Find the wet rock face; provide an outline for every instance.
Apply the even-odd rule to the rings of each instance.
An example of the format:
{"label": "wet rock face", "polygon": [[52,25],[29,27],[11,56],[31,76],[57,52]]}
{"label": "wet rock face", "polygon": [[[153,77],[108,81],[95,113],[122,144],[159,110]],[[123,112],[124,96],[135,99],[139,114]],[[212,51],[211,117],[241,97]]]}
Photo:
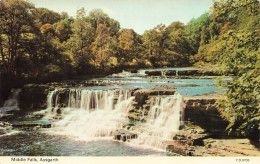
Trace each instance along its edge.
{"label": "wet rock face", "polygon": [[175,153],[185,156],[194,156],[194,153],[195,151],[193,147],[188,147],[190,146],[181,143],[177,141],[172,141],[169,143],[167,143],[166,150],[168,152]]}
{"label": "wet rock face", "polygon": [[148,89],[140,89],[142,90],[138,90],[134,92],[135,100],[138,104],[139,105],[140,105],[144,104],[146,100],[147,100],[150,93],[150,90]]}
{"label": "wet rock face", "polygon": [[216,106],[214,106],[215,103],[217,99],[215,98],[207,98],[207,96],[203,97],[197,98],[190,98],[185,100],[186,106],[185,111],[185,115],[184,120],[193,122],[197,124],[203,128],[209,130],[221,130],[225,131],[225,128],[228,124],[229,123],[221,118]]}
{"label": "wet rock face", "polygon": [[174,95],[176,92],[176,88],[172,86],[165,85],[161,85],[159,86],[155,86],[148,89],[140,89],[134,92],[135,100],[139,105],[145,104],[145,102],[148,98],[148,96],[153,96],[170,95]]}
{"label": "wet rock face", "polygon": [[46,108],[46,100],[49,90],[49,86],[47,85],[26,85],[19,94],[19,104],[20,108],[24,111],[30,111],[34,109],[42,109]]}
{"label": "wet rock face", "polygon": [[146,89],[139,89],[134,91],[133,94],[135,96],[134,103],[133,101],[130,111],[129,109],[129,113],[128,117],[130,120],[139,121],[145,121],[151,106],[151,99],[156,96],[174,95],[176,92],[176,88],[172,86],[164,85],[157,85],[159,86],[154,86],[150,88]]}

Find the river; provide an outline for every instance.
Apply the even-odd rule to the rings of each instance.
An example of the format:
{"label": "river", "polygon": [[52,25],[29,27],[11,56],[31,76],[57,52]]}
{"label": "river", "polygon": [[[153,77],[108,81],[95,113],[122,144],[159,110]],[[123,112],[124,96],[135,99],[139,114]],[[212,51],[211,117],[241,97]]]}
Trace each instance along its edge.
{"label": "river", "polygon": [[[188,96],[219,94],[225,90],[225,88],[219,88],[214,78],[202,78],[198,77],[184,78],[178,75],[178,71],[187,70],[194,70],[191,68],[165,68],[163,69],[152,69],[140,70],[135,73],[131,73],[126,71],[103,78],[91,79],[86,80],[85,85],[73,86],[65,89],[59,86],[50,91],[46,98],[47,108],[34,112],[33,116],[41,114],[43,120],[47,120],[51,122],[51,128],[41,129],[32,128],[28,130],[16,129],[9,129],[7,133],[0,135],[0,155],[3,156],[148,156],[175,156],[178,154],[169,153],[165,152],[165,145],[161,144],[165,141],[171,140],[172,136],[178,131],[183,121],[183,97]],[[151,96],[139,107],[148,106],[147,109],[142,109],[141,115],[137,115],[146,121],[129,119],[129,114],[137,102],[136,98],[133,94],[133,90],[149,88],[166,85],[172,87],[176,87],[177,92],[172,95],[165,95]],[[135,133],[138,136],[125,142],[113,140],[113,138],[117,132],[123,129],[130,130],[129,134]],[[16,99],[12,96],[8,103],[0,109],[2,115],[8,114],[7,110],[19,110]],[[147,76],[144,71],[161,71],[161,76]],[[174,77],[165,75],[166,70],[173,70],[177,72]],[[89,82],[103,85],[88,86]],[[16,101],[13,104],[9,102]],[[27,116],[24,120],[28,120]]]}

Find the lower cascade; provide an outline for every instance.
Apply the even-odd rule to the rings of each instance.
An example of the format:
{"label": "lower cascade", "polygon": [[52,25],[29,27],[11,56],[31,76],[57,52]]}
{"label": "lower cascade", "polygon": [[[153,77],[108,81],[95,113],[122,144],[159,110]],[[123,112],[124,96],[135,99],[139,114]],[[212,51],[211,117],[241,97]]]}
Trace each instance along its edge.
{"label": "lower cascade", "polygon": [[[37,112],[35,114],[40,113],[44,114],[44,119],[52,120],[52,125],[51,132],[57,134],[67,135],[76,137],[82,140],[90,141],[104,139],[113,139],[114,135],[124,128],[126,124],[130,124],[128,117],[129,111],[135,100],[135,96],[132,95],[133,91],[125,89],[103,90],[71,89],[63,89],[59,88],[49,92],[47,99],[47,109],[43,111]],[[126,130],[138,135],[134,139],[128,140],[130,144],[165,149],[163,142],[172,139],[174,133],[178,132],[183,118],[183,108],[184,106],[181,94],[175,94],[177,95],[161,96],[152,96],[149,100],[150,105],[148,113],[146,113],[146,120]],[[144,111],[142,117],[144,117],[145,113]]]}

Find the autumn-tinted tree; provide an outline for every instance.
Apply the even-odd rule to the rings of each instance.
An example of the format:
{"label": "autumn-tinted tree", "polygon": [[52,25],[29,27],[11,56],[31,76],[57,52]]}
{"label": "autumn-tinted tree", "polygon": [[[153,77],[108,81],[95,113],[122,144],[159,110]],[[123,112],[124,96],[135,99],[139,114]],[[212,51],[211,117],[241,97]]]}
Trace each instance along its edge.
{"label": "autumn-tinted tree", "polygon": [[180,22],[175,22],[173,23],[167,27],[164,25],[159,25],[153,29],[145,32],[143,36],[143,44],[144,48],[145,58],[148,58],[153,65],[154,66],[158,67],[158,66],[162,67],[163,66],[180,66],[189,65],[189,60],[190,48],[188,43],[186,39],[183,35],[184,25]]}
{"label": "autumn-tinted tree", "polygon": [[92,56],[91,61],[93,65],[97,68],[101,70],[105,70],[105,68],[107,69],[117,64],[117,61],[115,61],[115,57],[114,56],[115,52],[115,48],[116,44],[115,40],[110,36],[107,28],[106,25],[102,24],[98,24],[98,26],[96,32],[96,36],[95,41],[91,44]]}
{"label": "autumn-tinted tree", "polygon": [[141,56],[141,37],[131,29],[123,29],[120,33],[118,39],[118,46],[119,52],[117,56],[118,59],[121,64],[127,66],[136,66],[138,65],[137,61],[139,61],[143,59],[143,56]]}

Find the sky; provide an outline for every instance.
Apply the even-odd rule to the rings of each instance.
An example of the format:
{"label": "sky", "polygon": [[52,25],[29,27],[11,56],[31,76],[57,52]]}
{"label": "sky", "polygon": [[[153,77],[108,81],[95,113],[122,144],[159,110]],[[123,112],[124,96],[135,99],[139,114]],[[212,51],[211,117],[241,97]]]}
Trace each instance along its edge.
{"label": "sky", "polygon": [[197,18],[202,14],[208,12],[213,3],[212,0],[27,0],[33,3],[37,7],[42,7],[50,9],[54,11],[59,12],[65,11],[71,16],[76,16],[76,11],[84,7],[88,12],[94,9],[101,9],[111,17],[119,22],[122,28],[134,29],[137,33],[142,34],[146,30],[152,29],[159,24],[163,24],[168,25],[173,22],[178,21],[182,22],[186,24],[193,18]]}

